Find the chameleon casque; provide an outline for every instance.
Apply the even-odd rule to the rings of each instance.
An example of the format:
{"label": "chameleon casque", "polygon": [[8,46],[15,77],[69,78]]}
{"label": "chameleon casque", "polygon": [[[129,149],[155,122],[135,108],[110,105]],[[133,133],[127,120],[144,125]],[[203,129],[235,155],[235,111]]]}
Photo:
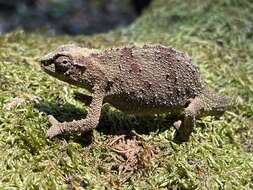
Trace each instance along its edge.
{"label": "chameleon casque", "polygon": [[144,45],[136,45],[120,47],[102,50],[85,48],[74,45],[65,45],[61,46],[54,51],[43,57],[40,61],[41,67],[50,75],[68,83],[84,88],[93,93],[93,97],[83,96],[83,102],[90,102],[88,113],[85,119],[69,122],[58,122],[53,116],[49,116],[49,121],[52,125],[47,132],[47,136],[50,138],[63,133],[82,133],[94,129],[98,124],[103,103],[108,103],[118,109],[128,114],[141,115],[150,115],[164,113],[168,112],[173,113],[181,112],[184,118],[175,122],[174,125],[177,128],[176,137],[184,141],[188,140],[195,124],[196,117],[211,115],[220,116],[226,109],[229,105],[230,101],[228,97],[222,97],[209,90],[200,75],[198,68],[192,64],[191,59],[184,53],[178,51],[173,48],[167,47],[157,44],[148,44]]}

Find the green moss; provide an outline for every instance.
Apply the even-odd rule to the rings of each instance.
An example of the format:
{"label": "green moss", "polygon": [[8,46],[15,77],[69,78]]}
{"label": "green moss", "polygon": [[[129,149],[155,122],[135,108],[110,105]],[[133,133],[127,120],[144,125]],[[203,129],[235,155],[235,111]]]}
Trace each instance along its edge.
{"label": "green moss", "polygon": [[[32,103],[21,106],[9,111],[0,108],[0,189],[64,189],[68,186],[92,189],[104,189],[111,186],[113,181],[121,181],[125,179],[124,183],[120,183],[120,188],[125,189],[181,189],[252,189],[253,153],[253,105],[253,28],[253,8],[249,1],[244,0],[208,1],[193,0],[190,4],[186,1],[166,0],[154,0],[151,5],[137,21],[128,27],[110,33],[88,37],[83,36],[73,37],[63,36],[49,37],[38,34],[27,34],[21,31],[14,32],[0,37],[0,107],[15,97],[26,97],[37,96],[43,99],[38,103]],[[69,137],[67,141],[60,139],[49,140],[45,138],[45,132],[48,127],[47,114],[56,114],[60,120],[69,119],[76,115],[80,116],[85,113],[85,108],[73,99],[73,93],[77,88],[68,85],[50,77],[41,71],[37,63],[38,58],[61,44],[73,42],[91,47],[102,48],[136,42],[140,43],[155,42],[175,47],[180,50],[188,52],[200,69],[209,86],[221,94],[225,94],[233,97],[233,106],[219,121],[209,117],[199,120],[196,128],[190,141],[181,145],[173,144],[172,139],[174,130],[156,121],[157,125],[162,125],[160,131],[146,134],[139,134],[147,143],[160,148],[160,152],[149,168],[131,173],[120,173],[116,170],[111,169],[113,164],[107,159],[112,153],[104,144],[107,134],[103,129],[95,130],[92,148],[88,149],[84,144],[85,140],[75,137]],[[122,126],[128,126],[132,129],[136,126],[152,126],[156,123],[150,120],[140,120],[140,125],[124,115],[109,110],[104,117],[101,128],[111,124],[116,130]],[[72,181],[68,183],[70,176]]]}

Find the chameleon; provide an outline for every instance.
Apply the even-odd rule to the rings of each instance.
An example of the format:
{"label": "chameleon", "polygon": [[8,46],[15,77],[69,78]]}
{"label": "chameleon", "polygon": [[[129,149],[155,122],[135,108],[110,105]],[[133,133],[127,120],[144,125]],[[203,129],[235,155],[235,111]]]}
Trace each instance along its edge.
{"label": "chameleon", "polygon": [[164,113],[180,113],[184,116],[173,123],[176,129],[175,138],[183,142],[188,141],[196,123],[196,118],[210,115],[220,117],[226,110],[230,104],[230,98],[226,96],[221,96],[210,90],[200,75],[199,68],[193,64],[191,58],[185,53],[179,51],[171,47],[167,47],[159,44],[145,44],[129,45],[101,50],[82,47],[72,44],[58,46],[58,48],[40,59],[40,64],[43,70],[50,75],[60,80],[87,90],[92,93],[92,97],[84,94],[79,97],[83,102],[89,104],[88,111],[86,118],[69,122],[59,122],[51,115],[49,115],[49,122],[51,125],[47,132],[47,137],[51,138],[64,133],[70,134],[77,133],[83,133],[95,129],[99,122],[103,103],[107,103],[119,110],[127,114],[140,115],[152,115]]}

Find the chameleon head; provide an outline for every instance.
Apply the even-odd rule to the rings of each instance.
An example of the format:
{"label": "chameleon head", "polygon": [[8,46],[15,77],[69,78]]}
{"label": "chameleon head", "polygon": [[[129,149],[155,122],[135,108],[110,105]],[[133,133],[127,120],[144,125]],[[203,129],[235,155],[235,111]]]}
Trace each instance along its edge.
{"label": "chameleon head", "polygon": [[72,45],[63,45],[59,47],[54,51],[46,55],[40,59],[40,64],[44,71],[53,76],[61,80],[75,85],[80,86],[84,85],[87,81],[84,81],[85,75],[89,75],[86,73],[87,65],[88,61],[89,63],[89,57],[88,59],[89,53],[88,49],[79,47],[71,44]]}

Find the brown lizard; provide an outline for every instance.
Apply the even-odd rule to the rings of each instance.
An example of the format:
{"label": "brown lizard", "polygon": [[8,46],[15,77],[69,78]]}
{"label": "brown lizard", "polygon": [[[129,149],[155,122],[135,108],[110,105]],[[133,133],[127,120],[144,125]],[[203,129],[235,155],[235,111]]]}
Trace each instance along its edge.
{"label": "brown lizard", "polygon": [[49,74],[65,82],[84,88],[93,93],[93,97],[87,96],[83,96],[83,102],[90,103],[87,118],[76,121],[59,123],[53,116],[49,116],[49,121],[52,125],[47,132],[47,136],[51,138],[59,134],[66,133],[86,132],[95,128],[98,124],[100,116],[102,104],[105,102],[126,113],[138,115],[149,115],[170,112],[182,112],[184,116],[183,120],[176,121],[174,125],[177,129],[177,133],[176,138],[184,141],[188,140],[195,124],[196,117],[208,115],[214,115],[219,116],[224,112],[229,104],[229,98],[225,97],[219,96],[207,88],[200,75],[198,68],[192,64],[191,60],[187,55],[172,48],[156,44],[149,44],[145,45],[137,45],[113,48],[104,50],[91,49],[79,47],[75,45],[65,45],[61,46],[56,50],[43,57],[40,62],[43,69]]}

